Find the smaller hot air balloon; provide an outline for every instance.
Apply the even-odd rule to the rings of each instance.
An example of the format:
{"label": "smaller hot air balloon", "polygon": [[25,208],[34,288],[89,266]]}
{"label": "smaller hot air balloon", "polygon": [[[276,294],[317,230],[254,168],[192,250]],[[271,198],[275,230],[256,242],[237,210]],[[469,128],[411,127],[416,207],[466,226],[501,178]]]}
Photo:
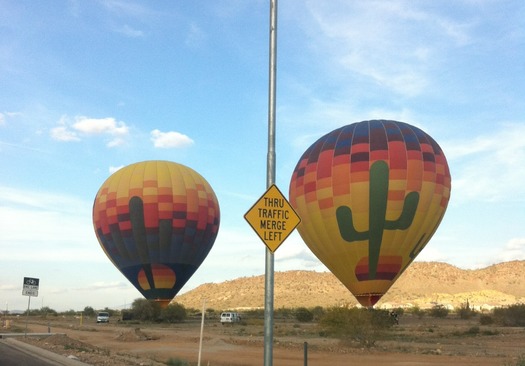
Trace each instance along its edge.
{"label": "smaller hot air balloon", "polygon": [[212,247],[218,233],[220,218],[219,204],[214,192],[208,182],[200,175],[189,167],[169,161],[145,161],[127,166],[112,174],[102,185],[95,198],[93,208],[93,223],[97,238],[106,255],[121,272],[142,294],[147,299],[158,301],[163,307],[168,305],[205,259]]}
{"label": "smaller hot air balloon", "polygon": [[295,167],[290,184],[290,202],[302,220],[298,230],[305,243],[318,258],[354,295],[363,306],[373,306],[388,290],[429,241],[442,219],[450,198],[451,178],[445,155],[437,143],[421,129],[402,122],[379,120],[354,123],[337,129],[323,136],[306,150]]}

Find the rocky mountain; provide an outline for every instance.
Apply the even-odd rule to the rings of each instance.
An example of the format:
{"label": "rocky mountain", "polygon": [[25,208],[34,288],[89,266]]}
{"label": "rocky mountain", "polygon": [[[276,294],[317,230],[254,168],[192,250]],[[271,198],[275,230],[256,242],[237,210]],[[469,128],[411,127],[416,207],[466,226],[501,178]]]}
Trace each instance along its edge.
{"label": "rocky mountain", "polygon": [[[469,302],[470,306],[480,309],[489,309],[496,306],[504,306],[525,301],[525,261],[513,261],[496,264],[482,269],[466,270],[444,263],[436,262],[415,262],[408,268],[376,306],[385,308],[418,306],[422,308],[427,308],[440,304],[450,307],[459,307]],[[274,273],[274,309],[284,307],[289,308],[300,307],[357,305],[357,301],[345,287],[329,272],[301,271],[287,271]],[[264,308],[264,285],[265,279],[264,275],[240,278],[220,283],[207,283],[176,297],[175,301],[189,308],[200,309],[205,298],[207,308],[218,310]]]}

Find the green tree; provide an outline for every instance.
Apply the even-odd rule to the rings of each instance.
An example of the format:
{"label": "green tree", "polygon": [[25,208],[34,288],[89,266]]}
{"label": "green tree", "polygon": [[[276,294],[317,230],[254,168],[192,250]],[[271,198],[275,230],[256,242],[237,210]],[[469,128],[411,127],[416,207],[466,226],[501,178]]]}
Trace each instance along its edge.
{"label": "green tree", "polygon": [[168,305],[165,309],[162,309],[161,314],[161,318],[166,322],[172,323],[177,322],[181,322],[185,320],[187,316],[186,310],[184,306],[180,304],[176,303]]}
{"label": "green tree", "polygon": [[134,300],[132,304],[132,310],[133,318],[143,321],[154,321],[158,319],[160,315],[161,311],[160,305],[153,301],[147,301],[149,300],[139,298]]}
{"label": "green tree", "polygon": [[113,309],[111,309],[107,307],[106,307],[101,311],[109,313],[110,316],[113,317],[117,311]]}
{"label": "green tree", "polygon": [[94,308],[90,306],[86,306],[83,311],[83,315],[88,317],[95,316],[96,314]]}

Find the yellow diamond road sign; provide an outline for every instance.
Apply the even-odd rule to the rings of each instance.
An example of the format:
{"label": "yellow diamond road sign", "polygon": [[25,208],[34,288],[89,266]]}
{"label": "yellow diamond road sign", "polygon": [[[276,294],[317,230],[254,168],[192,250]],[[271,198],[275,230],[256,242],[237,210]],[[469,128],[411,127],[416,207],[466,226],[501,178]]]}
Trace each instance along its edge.
{"label": "yellow diamond road sign", "polygon": [[263,195],[248,211],[244,216],[247,221],[266,245],[270,251],[275,252],[282,243],[293,231],[301,221],[299,217],[290,204],[275,185],[271,185],[267,191]]}

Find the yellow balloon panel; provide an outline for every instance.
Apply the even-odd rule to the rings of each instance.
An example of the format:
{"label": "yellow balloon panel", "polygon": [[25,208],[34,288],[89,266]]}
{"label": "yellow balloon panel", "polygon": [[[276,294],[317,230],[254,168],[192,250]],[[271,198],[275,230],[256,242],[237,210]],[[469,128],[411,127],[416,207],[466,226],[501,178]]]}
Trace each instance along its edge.
{"label": "yellow balloon panel", "polygon": [[359,122],[337,129],[319,139],[303,154],[294,171],[290,184],[290,202],[303,221],[298,230],[303,239],[312,251],[356,297],[365,307],[374,305],[412,261],[428,242],[442,219],[450,197],[451,178],[445,156],[437,143],[425,132],[406,123],[380,120]]}

